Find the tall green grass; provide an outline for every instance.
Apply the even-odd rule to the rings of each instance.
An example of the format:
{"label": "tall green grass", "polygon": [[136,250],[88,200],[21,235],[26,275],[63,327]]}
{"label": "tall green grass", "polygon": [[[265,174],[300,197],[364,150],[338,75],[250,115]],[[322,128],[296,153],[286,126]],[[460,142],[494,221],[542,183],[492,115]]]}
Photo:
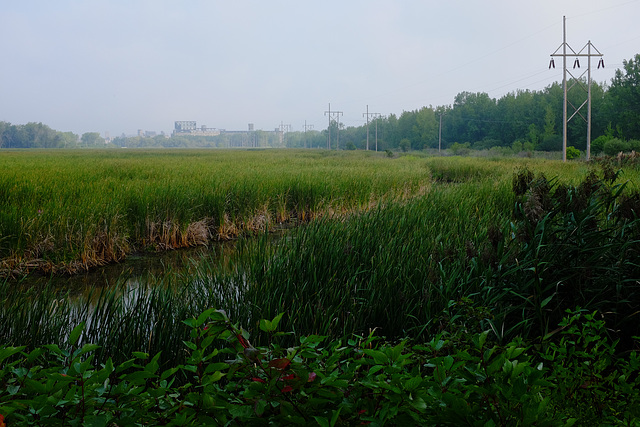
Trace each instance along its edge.
{"label": "tall green grass", "polygon": [[389,159],[364,153],[344,153],[340,155],[318,151],[204,151],[96,151],[88,152],[64,151],[8,152],[0,156],[0,252],[1,270],[22,272],[38,268],[46,272],[52,270],[75,271],[122,259],[134,250],[163,249],[205,244],[210,240],[230,238],[244,232],[258,231],[281,222],[302,221],[332,212],[345,212],[366,207],[374,200],[420,192],[429,181],[424,165],[414,159]]}
{"label": "tall green grass", "polygon": [[636,306],[640,303],[637,274],[640,269],[640,231],[637,169],[624,169],[624,178],[632,179],[624,188],[605,179],[594,178],[585,165],[550,162],[477,160],[477,170],[468,159],[413,159],[405,166],[415,172],[414,165],[426,174],[456,175],[456,179],[439,181],[418,197],[384,199],[373,204],[369,196],[358,201],[369,208],[349,211],[346,215],[321,217],[288,231],[280,240],[270,240],[266,232],[238,242],[233,255],[221,264],[216,258],[205,259],[191,270],[148,279],[147,283],[122,283],[114,289],[96,290],[87,300],[73,300],[50,289],[19,292],[7,282],[0,289],[0,339],[11,344],[38,344],[65,339],[71,326],[85,320],[87,340],[102,345],[100,357],[124,357],[133,351],[162,352],[165,360],[181,360],[180,342],[186,330],[180,321],[210,307],[225,309],[233,320],[255,331],[258,320],[284,313],[283,328],[303,334],[313,333],[338,337],[351,334],[366,334],[372,329],[389,338],[409,336],[418,340],[447,327],[452,321],[470,329],[480,326],[492,330],[494,339],[502,342],[517,336],[537,337],[551,332],[566,307],[601,311],[618,334],[639,335]]}

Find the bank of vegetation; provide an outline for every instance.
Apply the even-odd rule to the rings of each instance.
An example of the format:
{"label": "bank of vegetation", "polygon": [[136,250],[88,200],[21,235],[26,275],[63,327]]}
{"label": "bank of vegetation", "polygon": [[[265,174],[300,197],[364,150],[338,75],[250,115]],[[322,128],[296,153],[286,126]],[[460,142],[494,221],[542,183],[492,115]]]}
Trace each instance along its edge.
{"label": "bank of vegetation", "polygon": [[[280,165],[301,162],[316,163],[327,176],[329,199],[349,204],[328,204],[335,215],[316,215],[274,242],[260,231],[251,239],[240,239],[233,257],[222,264],[206,259],[189,272],[150,279],[146,285],[123,283],[112,289],[95,288],[90,298],[78,301],[53,288],[24,288],[6,280],[0,289],[0,333],[5,391],[0,396],[0,411],[11,420],[37,423],[48,418],[119,425],[150,424],[316,423],[320,425],[351,425],[355,423],[436,425],[485,424],[593,425],[602,424],[637,425],[639,390],[640,220],[638,159],[633,156],[606,157],[590,163],[523,159],[432,158],[341,155],[271,152],[272,177],[282,175]],[[203,172],[193,167],[181,169],[194,182]],[[340,174],[329,165],[346,161],[350,166]],[[238,206],[248,205],[261,192],[251,192]],[[278,186],[267,179],[266,193]],[[206,196],[201,186],[192,199]]]}
{"label": "bank of vegetation", "polygon": [[20,151],[4,153],[0,161],[0,269],[4,275],[16,276],[33,271],[48,273],[71,273],[121,260],[134,251],[164,250],[197,245],[263,231],[284,224],[304,222],[322,215],[337,215],[368,208],[386,199],[406,198],[424,193],[430,183],[427,170],[422,163],[409,158],[391,160],[363,152],[340,156],[331,152],[296,152],[257,151],[119,152],[105,151]]}

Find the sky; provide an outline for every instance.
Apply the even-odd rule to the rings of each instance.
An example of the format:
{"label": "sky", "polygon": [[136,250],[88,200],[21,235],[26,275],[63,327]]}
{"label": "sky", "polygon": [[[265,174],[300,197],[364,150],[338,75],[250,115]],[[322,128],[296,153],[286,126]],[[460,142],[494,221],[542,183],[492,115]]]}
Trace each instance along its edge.
{"label": "sky", "polygon": [[411,0],[329,0],[312,2],[300,0],[0,0],[0,121],[20,124],[39,121],[59,131],[94,132],[115,136],[136,134],[138,130],[171,133],[177,120],[193,120],[200,126],[230,130],[246,130],[250,122],[257,129],[272,130],[283,124],[298,132],[306,125],[320,131],[328,126],[328,110],[341,112],[340,121],[346,126],[359,126],[366,123],[365,112],[396,115],[428,106],[451,105],[459,92],[484,92],[494,99],[518,90],[541,90],[562,78],[562,59],[556,58],[556,69],[549,69],[550,57],[563,43],[563,15],[566,19],[567,44],[577,52],[590,41],[604,56],[605,69],[596,69],[597,59],[592,65],[592,80],[609,83],[617,69],[640,52],[640,0],[447,0],[443,1]]}

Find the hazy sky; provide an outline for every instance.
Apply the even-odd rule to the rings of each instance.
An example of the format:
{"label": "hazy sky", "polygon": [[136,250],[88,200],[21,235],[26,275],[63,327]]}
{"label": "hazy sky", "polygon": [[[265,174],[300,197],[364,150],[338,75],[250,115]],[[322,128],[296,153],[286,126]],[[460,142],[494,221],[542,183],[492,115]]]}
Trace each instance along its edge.
{"label": "hazy sky", "polygon": [[556,70],[548,70],[550,55],[562,44],[562,16],[567,16],[567,43],[578,51],[590,40],[604,56],[606,69],[593,69],[593,80],[609,83],[616,69],[640,51],[640,0],[449,0],[341,1],[227,0],[0,0],[0,120],[18,124],[41,122],[60,131],[109,133],[113,136],[136,133],[138,129],[171,133],[175,120],[195,120],[200,125],[230,130],[243,130],[252,122],[256,129],[272,130],[282,123],[291,125],[291,130],[302,130],[305,121],[318,130],[326,128],[328,103],[332,109],[342,111],[341,121],[350,127],[365,123],[364,111],[398,114],[426,106],[450,105],[459,91],[486,92],[494,99],[518,89],[539,90],[562,78],[561,59],[556,59]]}

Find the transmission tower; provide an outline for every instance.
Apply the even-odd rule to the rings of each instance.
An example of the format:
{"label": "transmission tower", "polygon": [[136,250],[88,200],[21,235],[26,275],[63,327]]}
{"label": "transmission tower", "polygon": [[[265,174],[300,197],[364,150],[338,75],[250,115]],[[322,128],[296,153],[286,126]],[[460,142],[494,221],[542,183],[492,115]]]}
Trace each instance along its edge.
{"label": "transmission tower", "polygon": [[281,135],[282,139],[281,143],[286,146],[286,133],[291,131],[291,125],[289,124],[283,124],[282,120],[281,123],[279,127],[279,131]]}
{"label": "transmission tower", "polygon": [[340,120],[340,116],[344,114],[343,113],[342,111],[331,111],[330,106],[330,102],[329,105],[329,110],[325,111],[325,115],[328,115],[329,117],[328,136],[327,149],[330,149],[330,130],[332,119],[337,125],[337,145],[336,149],[339,150],[339,136]]}
{"label": "transmission tower", "polygon": [[[559,48],[552,54],[549,68],[555,68],[555,63],[553,57],[563,57],[563,89],[564,93],[563,108],[563,161],[566,162],[567,137],[567,124],[577,113],[587,124],[587,161],[590,157],[591,133],[591,57],[600,57],[597,68],[604,67],[604,61],[601,54],[590,41],[577,53],[570,47],[566,41],[566,17],[563,15],[563,42]],[[587,92],[587,99],[581,105],[577,107],[570,103],[567,98],[568,91],[577,85]],[[579,57],[587,57],[587,70],[585,71],[576,78],[567,68],[567,57],[575,58],[573,65],[573,69],[580,68]],[[573,114],[569,118],[567,112],[567,104],[569,103],[574,110]],[[570,87],[567,87],[567,73],[574,79]],[[585,88],[581,80],[580,80],[587,72],[587,87]],[[579,112],[587,104],[587,118]],[[562,49],[562,53],[558,52]],[[596,52],[592,54],[592,50]]]}
{"label": "transmission tower", "polygon": [[[313,124],[309,124],[308,126],[305,119],[304,130],[304,148],[307,148],[307,134],[306,136],[307,130],[313,129]],[[311,148],[310,146],[309,148]]]}
{"label": "transmission tower", "polygon": [[[366,149],[368,152],[369,148],[369,117],[379,117],[381,113],[369,113],[368,106],[367,104],[366,109],[366,113],[363,113],[363,117],[366,117],[367,121],[367,132]],[[377,122],[376,124],[376,148],[377,146]],[[377,152],[377,147],[376,150]]]}

